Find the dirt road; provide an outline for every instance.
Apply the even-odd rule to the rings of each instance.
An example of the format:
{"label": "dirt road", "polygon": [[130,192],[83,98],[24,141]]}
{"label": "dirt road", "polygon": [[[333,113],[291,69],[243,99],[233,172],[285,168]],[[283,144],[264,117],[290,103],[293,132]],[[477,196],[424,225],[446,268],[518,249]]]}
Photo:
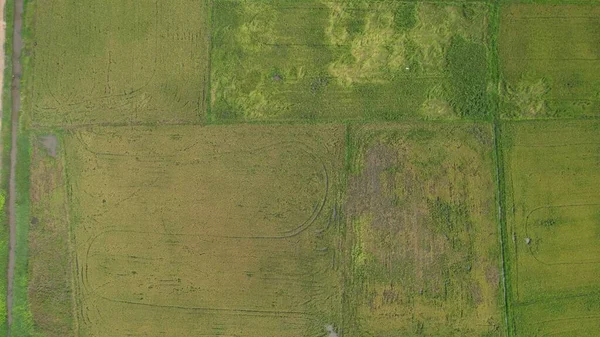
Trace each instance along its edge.
{"label": "dirt road", "polygon": [[8,198],[9,202],[8,207],[9,229],[10,233],[9,240],[8,285],[7,290],[8,334],[10,337],[10,331],[13,318],[12,315],[15,262],[16,232],[16,175],[17,153],[17,141],[19,120],[20,100],[20,80],[22,72],[20,59],[22,47],[22,30],[23,0],[15,0],[14,20],[13,22],[12,67],[11,96],[12,100],[11,111],[11,139],[10,162],[9,185]]}

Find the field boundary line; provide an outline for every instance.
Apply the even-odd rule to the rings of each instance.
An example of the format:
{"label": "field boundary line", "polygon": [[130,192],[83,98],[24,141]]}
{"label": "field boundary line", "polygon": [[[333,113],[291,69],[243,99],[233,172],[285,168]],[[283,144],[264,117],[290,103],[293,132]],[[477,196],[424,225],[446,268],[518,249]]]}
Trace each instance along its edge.
{"label": "field boundary line", "polygon": [[[174,126],[201,126],[205,127],[209,126],[230,125],[312,125],[345,124],[349,123],[369,125],[370,124],[407,124],[416,123],[449,124],[472,123],[493,124],[496,122],[492,119],[480,118],[434,119],[412,118],[403,118],[394,120],[363,118],[358,117],[356,118],[326,118],[314,120],[299,118],[266,119],[246,120],[228,120],[206,121],[159,122],[119,122],[115,123],[111,122],[87,123],[64,125],[30,125],[29,130],[37,131],[74,130],[95,127],[151,127]],[[564,122],[575,121],[600,121],[600,115],[581,115],[581,116],[530,118],[504,118],[498,115],[498,122],[505,122],[516,123],[564,121]]]}
{"label": "field boundary line", "polygon": [[8,198],[9,200],[8,211],[9,233],[9,256],[7,276],[8,277],[7,296],[7,313],[8,335],[10,337],[13,320],[13,312],[12,314],[14,295],[14,276],[16,269],[17,217],[16,211],[17,205],[16,201],[17,195],[17,159],[18,155],[17,150],[19,127],[20,93],[20,84],[22,72],[20,58],[21,60],[22,38],[22,23],[24,7],[24,0],[15,0],[14,5],[12,51],[12,60],[11,109],[11,129],[10,136],[11,140],[10,159],[9,184]]}
{"label": "field boundary line", "polygon": [[207,33],[207,56],[206,77],[206,81],[204,85],[203,91],[205,92],[204,103],[204,111],[200,111],[203,115],[198,119],[206,123],[211,119],[212,99],[212,91],[211,87],[212,75],[212,61],[213,39],[214,4],[214,0],[210,0],[208,4],[209,6],[208,14]]}
{"label": "field boundary line", "polygon": [[[9,112],[11,103],[10,86],[11,82],[9,79],[12,73],[12,63],[10,57],[12,50],[12,37],[8,33],[11,27],[6,23],[11,21],[12,10],[10,8],[13,4],[13,0],[0,0],[0,34],[1,43],[0,48],[2,51],[0,55],[1,59],[0,75],[2,91],[0,94],[0,189],[4,196],[4,206],[2,211],[6,213],[6,200],[8,189],[8,183],[7,174],[9,174],[10,166],[7,155],[10,151],[10,143],[6,141],[10,139],[10,128],[7,128],[10,120]],[[7,271],[8,255],[8,247],[4,247],[0,253],[5,260],[0,264],[5,271],[3,279],[1,278],[3,284],[1,288],[3,293],[0,297],[5,307],[8,307],[8,275]],[[8,228],[8,219],[5,213],[0,216],[1,223],[5,227],[0,233],[2,240],[8,240],[10,235]],[[0,319],[0,333],[7,334],[8,328],[7,311]]]}
{"label": "field boundary line", "polygon": [[510,2],[502,3],[502,6],[525,5],[575,5],[588,6],[592,7],[600,5],[600,3],[596,3],[584,0],[513,0]]}
{"label": "field boundary line", "polygon": [[71,177],[69,174],[67,151],[64,145],[64,140],[61,138],[62,146],[61,145],[62,151],[63,170],[62,175],[64,180],[63,185],[65,195],[64,196],[67,226],[68,230],[67,247],[69,251],[70,264],[70,268],[69,282],[71,286],[71,296],[72,326],[75,336],[79,336],[80,330],[79,315],[77,314],[78,304],[78,295],[80,292],[77,280],[78,280],[77,266],[78,264],[76,251],[74,247],[75,239],[75,234],[72,227],[73,223],[71,213],[71,206],[72,202],[70,184]]}
{"label": "field boundary line", "polygon": [[[468,118],[444,119],[403,118],[395,120],[361,118],[357,118],[327,118],[314,120],[299,118],[266,119],[246,120],[189,121],[175,122],[119,122],[115,123],[111,122],[87,123],[64,125],[31,125],[28,129],[39,132],[66,131],[97,127],[107,128],[116,127],[142,127],[197,126],[202,127],[236,125],[242,126],[247,125],[314,125],[347,124],[372,125],[397,124],[401,125],[406,124],[422,123],[435,124],[467,124],[471,123],[492,124],[497,122],[494,120],[480,118],[470,119]],[[498,122],[526,122],[579,121],[589,120],[594,121],[600,121],[600,115],[589,115],[585,116],[550,118],[536,118],[532,119],[522,118],[506,118],[498,117]]]}
{"label": "field boundary line", "polygon": [[498,124],[494,123],[493,127],[494,131],[493,135],[494,139],[494,155],[496,163],[496,178],[498,217],[499,237],[501,257],[504,304],[506,331],[508,337],[513,337],[511,326],[511,301],[509,300],[508,287],[508,282],[506,260],[506,244],[505,240],[506,236],[506,230],[505,203],[504,199],[505,195],[504,180],[504,175],[503,160],[500,135],[502,132]]}
{"label": "field boundary line", "polygon": [[554,122],[559,121],[568,122],[573,121],[571,122],[586,121],[586,120],[593,121],[600,121],[600,115],[581,115],[579,116],[560,117],[552,118],[554,117],[532,118],[504,118],[500,117],[499,120],[502,122],[518,123],[537,122]]}
{"label": "field boundary line", "polygon": [[496,181],[496,194],[498,230],[500,249],[502,280],[502,292],[504,304],[504,311],[505,333],[507,337],[513,336],[510,292],[506,258],[506,237],[505,194],[504,163],[502,149],[501,130],[500,97],[499,99],[500,75],[500,69],[498,47],[498,37],[500,29],[500,11],[502,5],[499,0],[493,0],[490,4],[490,11],[489,34],[490,52],[488,64],[491,77],[493,91],[488,96],[490,103],[489,107],[492,111],[493,139],[493,153],[495,165]]}
{"label": "field boundary line", "polygon": [[207,25],[208,31],[208,43],[207,74],[207,79],[203,89],[206,91],[206,97],[204,101],[205,106],[203,119],[201,118],[205,123],[209,123],[212,118],[212,67],[213,41],[213,24],[215,15],[214,14],[215,8],[214,4],[214,0],[210,0],[209,3],[208,19],[209,21]]}

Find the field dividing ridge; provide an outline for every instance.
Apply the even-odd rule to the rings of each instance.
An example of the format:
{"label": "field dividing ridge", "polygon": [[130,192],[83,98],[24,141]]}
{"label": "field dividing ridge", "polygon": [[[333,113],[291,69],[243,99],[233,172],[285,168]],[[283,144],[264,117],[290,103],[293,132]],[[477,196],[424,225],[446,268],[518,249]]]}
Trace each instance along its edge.
{"label": "field dividing ridge", "polygon": [[[11,131],[10,164],[8,194],[8,210],[9,236],[9,254],[7,276],[8,281],[6,298],[7,302],[7,315],[8,333],[10,337],[12,330],[20,331],[13,328],[14,318],[13,308],[15,303],[15,275],[20,275],[22,270],[17,270],[16,256],[17,252],[17,231],[21,231],[18,224],[17,205],[18,192],[17,185],[17,157],[18,151],[17,147],[20,130],[19,126],[21,103],[20,89],[22,69],[21,65],[22,39],[23,0],[14,0],[12,50],[11,108]],[[26,298],[18,297],[19,305],[26,303]],[[19,328],[24,322],[21,321],[24,317],[17,316]],[[19,289],[18,295],[23,295],[23,289]]]}

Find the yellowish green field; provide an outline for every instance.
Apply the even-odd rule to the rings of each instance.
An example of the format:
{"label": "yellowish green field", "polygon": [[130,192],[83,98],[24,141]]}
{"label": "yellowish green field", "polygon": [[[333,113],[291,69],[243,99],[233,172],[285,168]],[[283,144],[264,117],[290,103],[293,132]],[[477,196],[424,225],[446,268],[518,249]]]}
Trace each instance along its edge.
{"label": "yellowish green field", "polygon": [[600,25],[600,6],[594,5],[521,4],[502,6],[501,11],[499,43],[500,64],[503,78],[505,82],[502,89],[503,104],[502,111],[504,117],[515,118],[532,118],[597,116],[600,109]]}
{"label": "yellowish green field", "polygon": [[214,122],[228,122],[239,120],[301,119],[306,120],[339,119],[363,119],[392,120],[405,118],[450,119],[459,117],[482,118],[487,115],[486,87],[487,63],[487,23],[488,5],[481,3],[454,5],[387,1],[291,0],[257,1],[224,0],[214,2],[211,65],[211,103],[209,121]]}
{"label": "yellowish green field", "polygon": [[508,251],[509,272],[511,283],[512,306],[517,336],[596,336],[600,328],[600,165],[600,143],[597,138],[600,133],[600,122],[594,121],[510,123],[503,125],[506,132],[504,147],[506,162]]}
{"label": "yellowish green field", "polygon": [[345,336],[504,336],[505,332],[501,309],[498,229],[494,209],[491,148],[491,130],[488,124],[424,124],[368,126],[357,128],[353,133],[353,173],[349,179],[347,211],[349,260],[346,297]]}
{"label": "yellowish green field", "polygon": [[514,1],[236,0],[33,0],[26,3],[21,112],[19,116],[16,207],[17,239],[12,335],[16,337],[222,336],[267,337],[596,337],[600,328],[600,82],[600,5],[551,4],[545,0],[520,5]]}
{"label": "yellowish green field", "polygon": [[29,191],[30,205],[28,252],[29,256],[29,274],[28,295],[29,307],[32,313],[31,322],[35,327],[32,331],[48,336],[64,337],[74,335],[73,303],[74,299],[71,276],[71,258],[69,230],[69,207],[67,196],[67,189],[64,158],[61,154],[63,148],[58,146],[57,139],[54,135],[41,135],[33,134],[31,138],[31,152],[30,177],[31,183]]}
{"label": "yellowish green field", "polygon": [[63,140],[67,165],[74,258],[73,271],[77,297],[76,308],[78,332],[81,336],[163,335],[242,336],[316,336],[324,333],[328,324],[337,325],[341,315],[340,230],[341,203],[340,192],[344,131],[341,127],[274,126],[186,127],[85,129],[66,134]]}
{"label": "yellowish green field", "polygon": [[203,119],[207,100],[206,84],[208,77],[209,35],[209,1],[184,0],[172,2],[154,0],[143,1],[121,0],[98,1],[84,0],[28,1],[27,14],[28,44],[25,76],[24,107],[34,126],[61,126],[110,123],[199,122]]}

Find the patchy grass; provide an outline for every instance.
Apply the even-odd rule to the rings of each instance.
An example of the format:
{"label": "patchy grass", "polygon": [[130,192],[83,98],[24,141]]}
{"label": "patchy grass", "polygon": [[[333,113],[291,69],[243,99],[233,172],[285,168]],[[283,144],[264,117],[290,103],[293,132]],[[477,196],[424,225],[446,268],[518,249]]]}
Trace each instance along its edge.
{"label": "patchy grass", "polygon": [[492,169],[491,146],[491,128],[483,124],[440,124],[434,125],[419,124],[407,125],[366,126],[355,131],[353,135],[357,140],[356,171],[349,177],[348,199],[346,208],[350,251],[345,302],[344,336],[502,336],[504,332],[502,318],[499,276],[499,251],[494,213]]}
{"label": "patchy grass", "polygon": [[[351,119],[395,120],[409,118],[443,119],[460,117],[485,118],[486,110],[481,108],[486,86],[486,21],[488,9],[486,4],[447,5],[418,3],[355,1],[287,1],[251,2],[227,0],[215,3],[212,47],[211,114],[209,120],[214,123],[244,120],[300,119],[304,120]],[[432,104],[436,99],[442,103]]]}
{"label": "patchy grass", "polygon": [[529,4],[502,6],[499,40],[499,53],[503,80],[502,105],[502,114],[504,118],[549,118],[597,116],[600,109],[600,47],[600,5],[570,5]]}
{"label": "patchy grass", "polygon": [[525,123],[507,123],[503,127],[506,131],[504,146],[507,189],[507,216],[509,272],[512,280],[511,295],[516,335],[533,336],[594,336],[600,327],[597,319],[600,315],[600,282],[597,277],[600,272],[599,245],[600,191],[600,164],[598,136],[600,125],[597,121],[540,121]]}
{"label": "patchy grass", "polygon": [[30,175],[30,189],[29,193],[31,208],[29,221],[30,225],[28,242],[29,252],[28,265],[29,269],[28,296],[30,309],[35,332],[47,336],[74,336],[73,313],[73,295],[71,283],[72,274],[71,269],[72,264],[71,257],[69,230],[69,207],[65,179],[62,144],[54,144],[51,140],[57,140],[56,135],[41,135],[32,135]]}

